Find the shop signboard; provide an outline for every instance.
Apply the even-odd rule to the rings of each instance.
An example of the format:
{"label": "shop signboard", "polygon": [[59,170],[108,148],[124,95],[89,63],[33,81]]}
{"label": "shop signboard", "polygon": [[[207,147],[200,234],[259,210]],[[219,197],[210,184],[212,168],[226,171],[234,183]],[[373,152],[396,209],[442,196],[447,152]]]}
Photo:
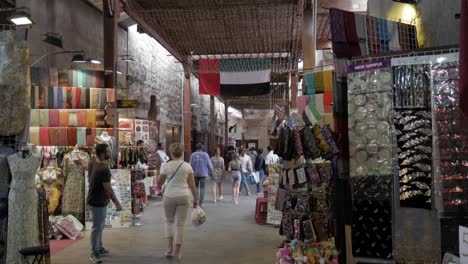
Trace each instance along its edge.
{"label": "shop signboard", "polygon": [[[112,176],[111,183],[112,187],[117,198],[121,203],[124,210],[117,212],[115,206],[112,202],[108,205],[107,212],[105,228],[126,228],[132,226],[132,214],[131,201],[132,197],[131,195],[130,170],[124,169],[115,169],[111,170]],[[91,209],[87,204],[86,207],[85,217],[86,225],[86,230],[91,230],[92,226],[92,218]],[[86,174],[86,193],[88,193],[89,186],[88,177]]]}
{"label": "shop signboard", "polygon": [[124,108],[138,108],[140,104],[138,101],[139,100],[117,100],[117,108],[121,109]]}

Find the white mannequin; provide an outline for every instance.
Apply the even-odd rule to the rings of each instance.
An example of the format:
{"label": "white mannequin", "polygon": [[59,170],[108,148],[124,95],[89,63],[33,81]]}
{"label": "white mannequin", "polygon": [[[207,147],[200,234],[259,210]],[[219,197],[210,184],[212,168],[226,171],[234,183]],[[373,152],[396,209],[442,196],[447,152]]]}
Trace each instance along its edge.
{"label": "white mannequin", "polygon": [[103,131],[100,136],[101,139],[106,142],[111,140],[111,138],[108,133],[107,131]]}

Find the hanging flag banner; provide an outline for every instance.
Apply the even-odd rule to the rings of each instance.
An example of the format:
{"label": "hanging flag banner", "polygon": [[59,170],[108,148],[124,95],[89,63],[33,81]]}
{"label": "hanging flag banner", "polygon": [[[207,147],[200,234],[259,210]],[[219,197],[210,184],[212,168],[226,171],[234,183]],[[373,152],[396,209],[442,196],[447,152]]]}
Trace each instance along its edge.
{"label": "hanging flag banner", "polygon": [[304,113],[305,117],[306,117],[304,121],[309,122],[313,125],[314,124],[321,120],[321,115],[314,104],[312,103],[311,103],[305,108]]}
{"label": "hanging flag banner", "polygon": [[252,96],[268,94],[270,91],[271,59],[229,59],[225,60],[211,59],[199,59],[199,94],[218,96]]}

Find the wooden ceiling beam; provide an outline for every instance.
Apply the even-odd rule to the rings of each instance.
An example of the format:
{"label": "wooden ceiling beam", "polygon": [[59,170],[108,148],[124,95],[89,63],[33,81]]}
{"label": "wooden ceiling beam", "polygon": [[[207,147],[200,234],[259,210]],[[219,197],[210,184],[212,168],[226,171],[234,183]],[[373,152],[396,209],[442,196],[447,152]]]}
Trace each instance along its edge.
{"label": "wooden ceiling beam", "polygon": [[179,61],[183,63],[187,60],[184,55],[169,43],[168,38],[164,36],[163,32],[159,32],[155,29],[162,28],[154,21],[149,21],[144,17],[145,11],[141,5],[137,1],[133,0],[123,0],[124,4],[124,11],[136,22],[144,29],[146,33],[152,37],[157,41],[170,53]]}

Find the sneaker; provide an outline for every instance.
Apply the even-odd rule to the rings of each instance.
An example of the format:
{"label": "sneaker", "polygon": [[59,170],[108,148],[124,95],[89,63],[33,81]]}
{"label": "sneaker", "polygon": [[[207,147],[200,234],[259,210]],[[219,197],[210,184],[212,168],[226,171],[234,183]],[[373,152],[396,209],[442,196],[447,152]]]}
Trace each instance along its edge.
{"label": "sneaker", "polygon": [[102,263],[102,261],[99,256],[98,254],[93,253],[92,255],[91,253],[90,260],[93,263]]}
{"label": "sneaker", "polygon": [[250,192],[249,193],[248,191],[247,196],[250,196]]}
{"label": "sneaker", "polygon": [[109,251],[104,248],[102,249],[98,252],[99,256],[104,257],[102,256],[107,256],[111,253]]}
{"label": "sneaker", "polygon": [[225,198],[221,195],[220,197],[219,197],[220,202],[221,201]]}

